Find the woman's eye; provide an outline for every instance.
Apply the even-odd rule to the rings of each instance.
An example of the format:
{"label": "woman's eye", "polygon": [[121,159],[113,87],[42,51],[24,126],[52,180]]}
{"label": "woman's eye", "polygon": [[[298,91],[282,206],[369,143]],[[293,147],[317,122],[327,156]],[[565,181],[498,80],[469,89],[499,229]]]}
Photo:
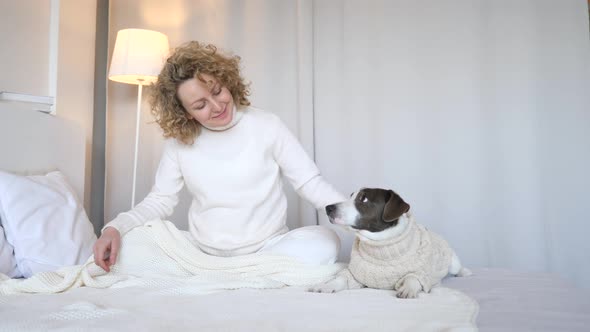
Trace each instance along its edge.
{"label": "woman's eye", "polygon": [[219,95],[221,93],[222,89],[221,88],[217,88],[219,89],[213,91],[214,96],[215,95]]}

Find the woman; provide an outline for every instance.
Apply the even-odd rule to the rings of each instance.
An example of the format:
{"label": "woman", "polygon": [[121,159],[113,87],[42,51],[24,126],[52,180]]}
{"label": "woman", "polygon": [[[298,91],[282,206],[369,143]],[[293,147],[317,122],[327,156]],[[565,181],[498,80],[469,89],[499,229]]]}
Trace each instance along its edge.
{"label": "woman", "polygon": [[153,88],[151,99],[152,112],[163,131],[164,137],[168,138],[152,189],[145,199],[130,211],[120,214],[105,226],[94,247],[95,263],[107,271],[116,262],[122,236],[131,229],[157,217],[163,219],[171,215],[178,201],[177,195],[185,183],[193,198],[189,213],[189,230],[196,244],[206,253],[218,256],[233,256],[263,251],[290,256],[310,264],[332,264],[336,259],[340,244],[338,238],[333,231],[321,226],[304,227],[289,231],[286,225],[287,203],[282,187],[281,175],[285,175],[299,195],[319,208],[345,198],[322,179],[318,169],[294,137],[276,115],[250,107],[248,88],[239,72],[239,57],[221,54],[214,45],[204,45],[193,41],[176,48],[165,64]]}

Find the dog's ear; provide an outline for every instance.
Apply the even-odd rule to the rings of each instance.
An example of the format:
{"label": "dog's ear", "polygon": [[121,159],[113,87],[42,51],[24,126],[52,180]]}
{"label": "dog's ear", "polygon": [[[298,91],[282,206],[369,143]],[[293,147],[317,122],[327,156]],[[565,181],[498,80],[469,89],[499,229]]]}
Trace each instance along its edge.
{"label": "dog's ear", "polygon": [[384,221],[389,222],[396,220],[400,217],[405,213],[409,211],[410,205],[405,202],[398,194],[391,190],[388,190],[389,198],[384,207],[383,213],[382,217]]}

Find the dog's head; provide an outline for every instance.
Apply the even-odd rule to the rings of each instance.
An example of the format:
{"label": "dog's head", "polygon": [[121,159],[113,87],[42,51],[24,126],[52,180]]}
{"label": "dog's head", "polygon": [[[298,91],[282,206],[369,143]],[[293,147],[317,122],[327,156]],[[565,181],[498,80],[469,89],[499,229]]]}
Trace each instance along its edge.
{"label": "dog's head", "polygon": [[331,223],[341,225],[348,226],[356,230],[365,230],[371,232],[380,232],[391,227],[396,226],[399,219],[403,214],[409,211],[410,207],[398,194],[391,190],[375,188],[364,188],[359,191],[352,194],[350,199],[346,201],[326,206],[326,211]]}

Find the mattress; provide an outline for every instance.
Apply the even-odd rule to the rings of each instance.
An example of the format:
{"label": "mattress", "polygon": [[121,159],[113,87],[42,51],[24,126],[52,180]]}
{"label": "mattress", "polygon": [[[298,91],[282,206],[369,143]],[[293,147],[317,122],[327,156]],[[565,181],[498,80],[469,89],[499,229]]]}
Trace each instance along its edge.
{"label": "mattress", "polygon": [[[0,297],[0,331],[33,331],[37,330],[84,331],[169,331],[193,330],[204,331],[362,331],[439,330],[434,322],[430,325],[428,314],[421,317],[423,323],[417,328],[406,316],[416,301],[396,299],[392,291],[366,289],[345,291],[333,294],[308,293],[298,287],[265,290],[245,289],[203,292],[204,287],[199,287],[199,292],[192,294],[190,288],[180,288],[171,283],[169,287],[150,290],[144,287],[111,288],[107,289],[79,288],[60,294],[11,295]],[[590,301],[587,293],[551,275],[524,273],[495,269],[476,269],[473,276],[462,278],[448,278],[443,281],[443,287],[435,288],[432,294],[424,296],[455,297],[462,302],[464,295],[479,304],[479,312],[468,313],[474,317],[462,317],[475,320],[479,331],[587,331],[590,324]],[[395,311],[393,304],[397,301],[404,301]],[[475,330],[467,326],[454,330]],[[450,307],[449,316],[458,314]]]}
{"label": "mattress", "polygon": [[480,331],[590,331],[590,292],[586,289],[581,289],[553,275],[538,273],[527,273],[501,269],[476,269],[473,276],[465,278],[448,278],[443,281],[444,286],[462,291],[478,302],[480,308],[477,320],[477,324]]}

